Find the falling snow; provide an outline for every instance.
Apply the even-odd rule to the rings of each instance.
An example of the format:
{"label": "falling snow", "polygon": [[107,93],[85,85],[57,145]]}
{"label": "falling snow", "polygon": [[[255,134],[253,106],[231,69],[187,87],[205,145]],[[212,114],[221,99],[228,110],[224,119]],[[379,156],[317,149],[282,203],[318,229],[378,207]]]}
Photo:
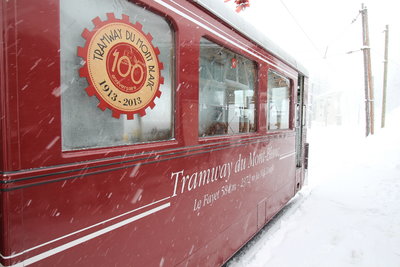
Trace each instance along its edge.
{"label": "falling snow", "polygon": [[60,138],[60,136],[58,136],[54,138],[46,147],[47,150],[53,147],[55,144]]}
{"label": "falling snow", "polygon": [[38,66],[38,65],[42,60],[40,57],[39,59],[35,61],[34,65],[30,68],[31,71]]}
{"label": "falling snow", "polygon": [[141,164],[136,164],[138,165],[135,165],[131,172],[129,176],[131,177],[135,177],[137,175]]}
{"label": "falling snow", "polygon": [[165,266],[164,265],[165,260],[163,256],[160,261],[160,262],[159,266],[161,267]]}
{"label": "falling snow", "polygon": [[135,194],[131,201],[132,204],[134,204],[141,199],[143,191],[143,189],[138,189]]}
{"label": "falling snow", "polygon": [[288,207],[273,221],[261,233],[249,246],[232,259],[228,266],[232,267],[253,266],[261,267],[326,266],[398,267],[400,263],[400,208],[399,204],[400,194],[400,143],[398,138],[400,134],[400,108],[392,114],[390,124],[384,129],[379,129],[375,135],[364,139],[362,129],[337,127],[320,128],[316,127],[312,128],[309,135],[310,149],[309,183]]}

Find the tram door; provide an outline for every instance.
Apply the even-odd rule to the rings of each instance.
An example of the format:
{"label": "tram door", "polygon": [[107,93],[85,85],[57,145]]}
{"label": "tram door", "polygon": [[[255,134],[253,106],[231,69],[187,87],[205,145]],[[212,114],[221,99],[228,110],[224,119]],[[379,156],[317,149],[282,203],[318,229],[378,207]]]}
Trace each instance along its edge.
{"label": "tram door", "polygon": [[303,155],[303,139],[304,131],[303,127],[305,126],[306,122],[305,120],[306,118],[305,114],[306,110],[306,106],[304,100],[304,76],[299,75],[298,80],[297,93],[296,116],[296,165],[297,169],[296,174],[296,185],[297,189],[300,189],[302,182],[303,184],[302,169],[304,164]]}

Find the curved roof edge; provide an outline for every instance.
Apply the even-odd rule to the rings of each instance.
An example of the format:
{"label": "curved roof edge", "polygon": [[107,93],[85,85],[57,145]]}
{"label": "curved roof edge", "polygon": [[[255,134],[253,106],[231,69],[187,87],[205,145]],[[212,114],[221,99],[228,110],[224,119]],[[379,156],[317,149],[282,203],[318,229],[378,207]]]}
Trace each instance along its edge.
{"label": "curved roof edge", "polygon": [[[308,72],[306,68],[301,64],[293,57],[284,51],[277,45],[268,38],[265,34],[254,28],[255,27],[235,13],[221,0],[190,0],[193,2],[198,4],[206,9],[236,29],[241,33],[249,38],[272,54],[286,63],[290,66],[296,69],[304,75],[308,76]],[[250,32],[249,29],[253,29]]]}

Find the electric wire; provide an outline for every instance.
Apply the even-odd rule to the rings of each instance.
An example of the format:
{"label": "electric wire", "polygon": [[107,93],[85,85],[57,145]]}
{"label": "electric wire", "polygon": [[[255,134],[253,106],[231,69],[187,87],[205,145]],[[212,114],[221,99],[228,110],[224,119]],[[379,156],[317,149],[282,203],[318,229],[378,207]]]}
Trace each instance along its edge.
{"label": "electric wire", "polygon": [[358,19],[361,13],[359,11],[357,15],[353,20],[352,20],[350,24],[345,26],[343,30],[333,39],[328,43],[325,50],[324,59],[328,58],[327,57],[328,51],[330,46],[339,40],[343,38],[343,37],[350,29],[353,25]]}
{"label": "electric wire", "polygon": [[312,45],[313,47],[318,53],[320,55],[322,54],[320,50],[315,43],[307,33],[301,25],[293,14],[283,1],[284,0],[279,0],[280,2],[286,10],[293,20],[297,25]]}

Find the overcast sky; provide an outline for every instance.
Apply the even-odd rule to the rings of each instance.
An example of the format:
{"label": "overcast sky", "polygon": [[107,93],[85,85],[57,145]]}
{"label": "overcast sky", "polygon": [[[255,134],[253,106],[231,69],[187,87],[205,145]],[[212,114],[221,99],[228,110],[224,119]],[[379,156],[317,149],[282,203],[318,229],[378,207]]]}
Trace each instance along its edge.
{"label": "overcast sky", "polygon": [[[375,85],[376,109],[380,109],[382,96],[383,59],[384,47],[384,30],[386,23],[390,26],[388,104],[390,109],[400,105],[400,44],[400,18],[399,11],[400,3],[395,0],[334,0],[250,0],[250,7],[238,14],[253,24],[265,33],[269,38],[282,47],[310,70],[312,81],[318,84],[323,84],[329,90],[344,90],[348,93],[353,94],[359,108],[363,107],[364,82],[363,77],[363,59],[361,50],[362,44],[362,31],[360,10],[363,2],[368,9],[371,51],[372,55],[372,65]],[[233,0],[229,3],[234,10]],[[351,54],[346,53],[359,50]]]}
{"label": "overcast sky", "polygon": [[[251,7],[238,14],[261,28],[271,38],[286,48],[290,52],[297,52],[297,54],[305,59],[308,57],[322,57],[325,53],[326,47],[329,46],[328,55],[341,53],[343,49],[345,50],[360,49],[362,40],[361,37],[361,16],[358,16],[362,1],[355,0],[337,0],[333,1],[323,0],[250,0]],[[364,2],[368,9],[371,40],[371,46],[374,45],[378,47],[383,46],[383,31],[386,24],[389,24],[394,37],[400,33],[399,25],[400,23],[399,15],[395,14],[400,6],[395,0],[369,0]],[[358,20],[353,23],[351,22],[356,18]]]}

